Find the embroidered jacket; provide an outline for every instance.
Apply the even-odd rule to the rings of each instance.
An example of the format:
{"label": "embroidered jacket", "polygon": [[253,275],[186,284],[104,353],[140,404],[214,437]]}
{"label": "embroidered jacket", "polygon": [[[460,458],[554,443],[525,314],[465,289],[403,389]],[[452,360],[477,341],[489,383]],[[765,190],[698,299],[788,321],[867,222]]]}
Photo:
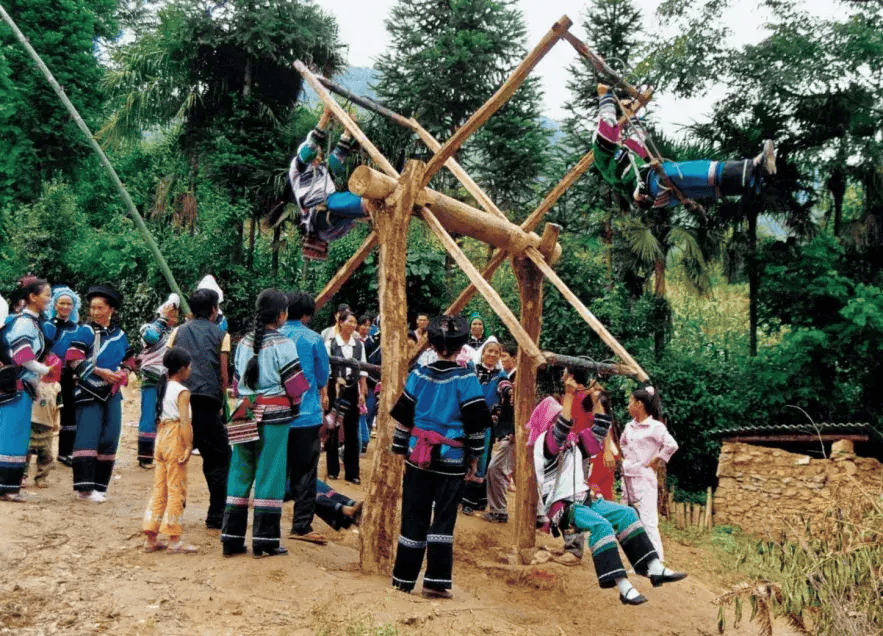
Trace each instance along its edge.
{"label": "embroidered jacket", "polygon": [[289,321],[281,327],[280,332],[293,341],[296,347],[302,371],[309,385],[309,389],[303,394],[299,414],[291,423],[291,428],[321,426],[323,414],[320,401],[319,390],[327,384],[329,377],[329,361],[327,352],[320,335],[307,327],[299,320]]}
{"label": "embroidered jacket", "polygon": [[40,375],[21,366],[28,362],[39,360],[44,354],[46,350],[46,340],[38,316],[26,309],[16,316],[8,318],[6,325],[2,332],[2,342],[0,342],[0,357],[4,364],[18,365],[17,376],[17,385],[14,391],[0,393],[0,404],[10,401],[18,396],[21,390],[27,391],[32,398],[36,398]]}
{"label": "embroidered jacket", "polygon": [[302,394],[309,388],[309,384],[302,371],[297,348],[293,341],[274,329],[266,329],[258,356],[259,371],[256,390],[245,385],[243,378],[248,363],[254,355],[254,335],[252,331],[240,341],[235,354],[235,369],[234,384],[241,397],[253,397],[260,395],[267,397],[289,397],[289,405],[269,405],[264,409],[262,424],[289,424],[298,416]]}
{"label": "embroidered jacket", "polygon": [[144,324],[140,329],[142,345],[142,350],[137,359],[139,364],[141,380],[141,385],[145,387],[155,386],[160,377],[164,371],[162,360],[168,348],[168,341],[172,328],[167,318],[159,315],[154,321]]}
{"label": "embroidered jacket", "polygon": [[[449,361],[440,360],[425,367],[418,367],[410,373],[403,392],[391,412],[392,417],[398,421],[394,435],[392,451],[399,454],[410,454],[416,448],[420,434],[414,434],[415,430],[423,431],[463,443],[460,448],[441,443],[434,448],[427,470],[448,475],[465,475],[468,457],[480,455],[484,449],[484,432],[491,424],[490,413],[484,398],[484,393],[474,372]],[[419,467],[409,459],[408,464]]]}
{"label": "embroidered jacket", "polygon": [[[93,372],[97,367],[117,371],[121,369],[131,372],[135,367],[134,355],[124,331],[114,324],[106,328],[92,322],[80,327],[65,355],[65,360],[79,363],[76,368],[78,380],[74,395],[74,404],[80,404],[106,400],[117,392],[128,380],[124,379],[116,384],[110,384]],[[96,351],[96,340],[99,347]]]}

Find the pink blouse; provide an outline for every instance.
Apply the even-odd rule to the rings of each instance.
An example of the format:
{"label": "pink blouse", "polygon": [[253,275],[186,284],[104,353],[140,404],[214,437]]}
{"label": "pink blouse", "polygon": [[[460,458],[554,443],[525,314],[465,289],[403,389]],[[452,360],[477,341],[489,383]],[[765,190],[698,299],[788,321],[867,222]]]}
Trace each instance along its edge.
{"label": "pink blouse", "polygon": [[646,476],[655,475],[654,471],[646,466],[657,457],[667,463],[678,449],[678,445],[663,423],[648,416],[644,421],[639,423],[633,419],[626,425],[620,440],[623,457],[623,471],[626,476]]}

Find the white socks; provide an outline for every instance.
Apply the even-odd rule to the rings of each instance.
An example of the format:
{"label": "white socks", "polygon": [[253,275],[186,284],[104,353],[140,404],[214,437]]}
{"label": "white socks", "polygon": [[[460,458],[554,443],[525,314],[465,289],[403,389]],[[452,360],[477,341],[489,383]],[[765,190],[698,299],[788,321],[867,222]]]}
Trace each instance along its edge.
{"label": "white socks", "polygon": [[657,557],[651,561],[648,566],[648,575],[670,575],[674,574],[674,572],[663,566]]}
{"label": "white socks", "polygon": [[628,599],[634,598],[636,596],[640,594],[633,586],[627,578],[623,577],[616,580],[616,585],[622,597]]}

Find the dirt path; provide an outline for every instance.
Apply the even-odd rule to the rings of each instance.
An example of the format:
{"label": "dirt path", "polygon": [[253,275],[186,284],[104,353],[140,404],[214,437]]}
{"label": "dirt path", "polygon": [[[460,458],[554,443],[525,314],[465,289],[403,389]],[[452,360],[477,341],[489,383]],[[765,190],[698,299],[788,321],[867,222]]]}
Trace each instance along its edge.
{"label": "dirt path", "polygon": [[[0,503],[0,633],[22,635],[150,634],[203,636],[361,634],[352,627],[393,624],[399,633],[444,636],[467,634],[605,635],[640,634],[673,636],[715,634],[716,608],[709,603],[714,594],[695,574],[680,584],[653,589],[645,578],[632,580],[651,602],[636,608],[621,606],[615,591],[598,589],[590,560],[573,568],[552,563],[532,567],[508,566],[500,556],[511,543],[511,528],[460,516],[455,546],[455,600],[441,603],[393,591],[387,577],[365,577],[358,572],[358,532],[334,532],[317,519],[315,525],[332,539],[326,547],[285,540],[290,555],[258,560],[247,557],[222,559],[218,533],[204,529],[207,493],[198,456],[191,460],[184,537],[202,550],[197,556],[143,553],[140,523],[152,481],[152,473],[138,468],[135,456],[138,411],[137,392],[126,392],[120,458],[105,504],[78,501],[72,495],[70,469],[59,465],[52,473],[48,490],[26,489],[35,500],[26,504]],[[702,556],[696,550],[672,543],[666,549],[672,563],[689,570]],[[364,489],[336,482],[348,495],[361,500]],[[757,633],[744,627],[726,632],[737,636]],[[290,524],[291,506],[285,506],[283,529]],[[555,540],[542,537],[540,542],[554,547]]]}

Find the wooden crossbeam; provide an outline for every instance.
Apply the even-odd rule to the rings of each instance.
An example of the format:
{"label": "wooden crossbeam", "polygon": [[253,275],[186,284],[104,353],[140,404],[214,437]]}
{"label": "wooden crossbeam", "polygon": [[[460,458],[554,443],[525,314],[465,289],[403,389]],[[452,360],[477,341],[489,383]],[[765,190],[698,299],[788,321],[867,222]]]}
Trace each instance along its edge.
{"label": "wooden crossbeam", "polygon": [[500,108],[504,105],[521,85],[535,66],[559,40],[572,25],[572,21],[565,15],[556,22],[540,42],[516,68],[494,95],[467,120],[429,161],[421,184],[424,188],[431,179],[442,167],[448,159],[454,155],[468,138],[479,128]]}
{"label": "wooden crossbeam", "polygon": [[[452,156],[444,164],[478,203],[486,211],[499,217],[508,220],[506,216],[472,178],[466,172]],[[412,128],[428,148],[434,152],[438,152],[442,145],[412,117],[411,120]]]}
{"label": "wooden crossbeam", "polygon": [[324,287],[315,300],[317,312],[334,294],[336,294],[363,262],[378,244],[378,234],[373,230],[366,238],[358,249],[338,271],[335,275]]}
{"label": "wooden crossbeam", "polygon": [[481,276],[480,272],[475,267],[440,222],[428,208],[424,206],[420,209],[420,215],[442,243],[445,248],[452,256],[463,271],[478,288],[496,314],[498,315],[522,349],[539,364],[545,363],[545,358],[537,345],[524,329],[518,320],[499,295]]}
{"label": "wooden crossbeam", "polygon": [[329,108],[335,117],[350,133],[378,166],[388,175],[396,179],[400,178],[399,174],[381,152],[372,143],[348,114],[334,99],[316,77],[300,60],[295,60],[294,67],[316,93],[325,106]]}
{"label": "wooden crossbeam", "polygon": [[552,268],[545,260],[537,249],[529,247],[524,251],[526,255],[577,311],[587,324],[591,327],[616,355],[624,361],[626,366],[631,368],[641,381],[646,381],[650,378],[635,360],[606,328],[588,309],[557,275]]}

